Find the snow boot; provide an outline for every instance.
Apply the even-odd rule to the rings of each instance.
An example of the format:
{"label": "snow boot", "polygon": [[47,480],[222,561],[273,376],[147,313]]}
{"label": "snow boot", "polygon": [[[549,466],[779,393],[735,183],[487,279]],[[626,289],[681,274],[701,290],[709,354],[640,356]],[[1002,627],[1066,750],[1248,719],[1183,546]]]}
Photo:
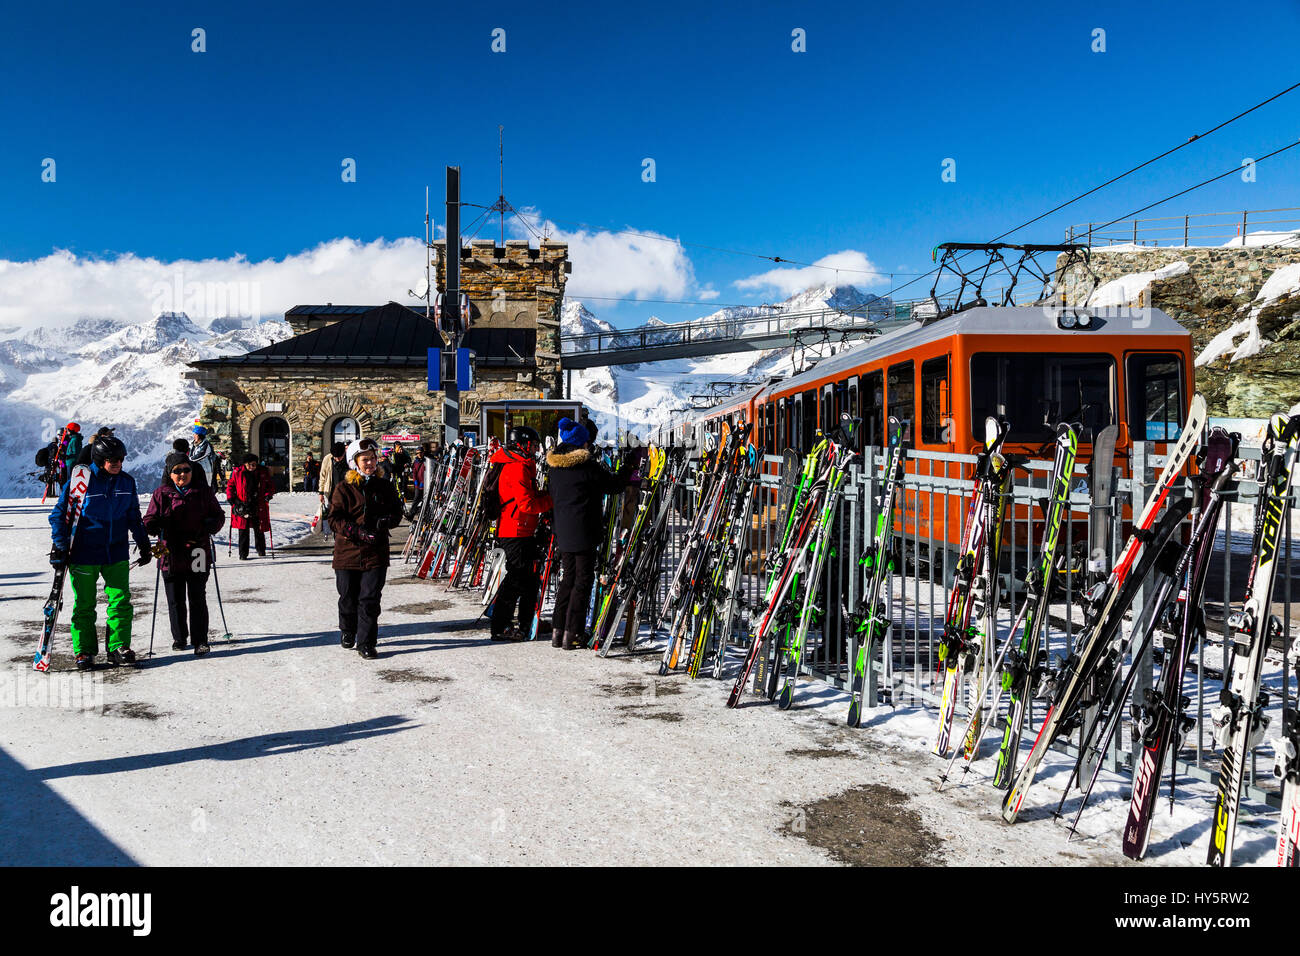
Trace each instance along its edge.
{"label": "snow boot", "polygon": [[565,633],[561,630],[553,630],[551,643],[553,648],[560,648],[564,646]]}
{"label": "snow boot", "polygon": [[173,650],[180,651],[186,650],[188,647],[188,643],[184,641],[174,640],[172,644]]}
{"label": "snow boot", "polygon": [[353,649],[355,646],[355,635],[351,633],[341,632],[341,646],[345,649]]}
{"label": "snow boot", "polygon": [[108,652],[107,659],[109,665],[114,667],[134,665],[136,661],[134,652],[127,648]]}
{"label": "snow boot", "polygon": [[94,662],[92,657],[87,654],[81,654],[76,656],[76,666],[78,671],[89,671],[94,669]]}
{"label": "snow boot", "polygon": [[369,660],[373,660],[378,657],[376,649],[374,645],[363,644],[358,646],[359,655],[364,659]]}
{"label": "snow boot", "polygon": [[589,642],[588,636],[581,632],[574,633],[565,631],[563,637],[563,649],[568,650],[578,649],[587,647]]}
{"label": "snow boot", "polygon": [[203,656],[209,653],[210,649],[209,645],[205,642],[200,643],[195,643],[194,648],[194,655],[197,657]]}

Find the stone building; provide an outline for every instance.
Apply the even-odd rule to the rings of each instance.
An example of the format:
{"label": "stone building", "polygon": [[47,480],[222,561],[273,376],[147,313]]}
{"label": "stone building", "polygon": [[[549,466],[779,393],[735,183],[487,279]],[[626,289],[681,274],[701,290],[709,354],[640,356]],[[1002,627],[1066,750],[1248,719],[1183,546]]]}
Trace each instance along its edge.
{"label": "stone building", "polygon": [[[321,461],[333,441],[398,432],[416,432],[425,440],[442,438],[442,392],[428,390],[428,348],[443,348],[443,337],[421,308],[391,302],[381,306],[297,305],[285,314],[294,336],[244,355],[194,362],[186,376],[206,389],[200,420],[215,433],[217,447],[236,459],[251,450],[269,465],[280,488],[300,486],[307,453]],[[513,240],[503,249],[488,241],[462,247],[462,289],[470,298],[470,328],[461,345],[476,351],[475,389],[461,394],[461,426],[467,432],[499,431],[503,417],[498,410],[512,402],[530,403],[560,396],[559,319],[568,264],[566,244],[544,242],[539,249]],[[445,242],[434,245],[440,288],[445,271]]]}

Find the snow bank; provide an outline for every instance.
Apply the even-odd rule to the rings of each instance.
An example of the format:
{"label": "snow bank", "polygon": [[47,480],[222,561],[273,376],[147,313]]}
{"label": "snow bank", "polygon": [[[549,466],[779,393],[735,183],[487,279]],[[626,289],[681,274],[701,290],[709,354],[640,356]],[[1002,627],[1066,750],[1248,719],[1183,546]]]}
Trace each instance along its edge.
{"label": "snow bank", "polygon": [[[1213,338],[1197,357],[1195,364],[1201,366],[1210,364],[1232,350],[1231,362],[1257,354],[1268,342],[1262,338],[1258,326],[1258,317],[1263,309],[1285,295],[1300,293],[1300,262],[1277,269],[1263,285],[1252,303],[1247,316]],[[1236,339],[1244,334],[1244,338],[1238,346]]]}
{"label": "snow bank", "polygon": [[1173,278],[1188,273],[1190,269],[1189,263],[1180,260],[1153,271],[1128,274],[1106,283],[1094,290],[1086,304],[1091,307],[1124,306],[1135,302],[1139,295],[1150,286],[1153,281]]}

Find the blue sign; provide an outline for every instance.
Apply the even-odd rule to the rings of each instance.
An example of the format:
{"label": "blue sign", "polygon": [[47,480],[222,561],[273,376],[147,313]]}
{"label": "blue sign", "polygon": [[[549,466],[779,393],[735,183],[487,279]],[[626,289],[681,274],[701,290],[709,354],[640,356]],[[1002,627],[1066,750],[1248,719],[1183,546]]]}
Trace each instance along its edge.
{"label": "blue sign", "polygon": [[472,350],[467,348],[458,348],[454,354],[430,347],[427,351],[427,391],[432,392],[442,391],[444,381],[450,381],[453,369],[458,390],[467,391],[474,390],[474,363],[477,354]]}

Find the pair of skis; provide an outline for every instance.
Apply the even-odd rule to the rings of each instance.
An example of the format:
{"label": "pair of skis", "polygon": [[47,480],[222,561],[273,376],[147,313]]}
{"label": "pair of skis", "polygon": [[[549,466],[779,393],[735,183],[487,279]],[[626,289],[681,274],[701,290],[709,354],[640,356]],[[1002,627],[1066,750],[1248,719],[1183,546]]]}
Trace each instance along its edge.
{"label": "pair of skis", "polygon": [[873,541],[859,562],[866,579],[856,607],[845,614],[853,641],[853,673],[850,691],[851,699],[847,720],[849,726],[860,727],[865,686],[874,660],[875,649],[884,643],[891,625],[884,589],[888,585],[891,563],[895,507],[902,490],[904,475],[904,455],[903,438],[907,426],[895,417],[889,417],[887,430],[888,446],[881,478],[882,491],[876,503],[876,523]]}
{"label": "pair of skis", "polygon": [[[976,462],[974,485],[965,522],[938,655],[944,671],[944,681],[933,753],[941,757],[947,754],[961,676],[968,670],[974,670],[973,685],[980,686],[996,634],[995,620],[999,597],[999,567],[1003,520],[1012,474],[1012,463],[1000,453],[1008,428],[992,416],[985,422],[985,449]],[[966,738],[968,754],[970,739],[980,736],[982,704],[978,699],[972,707],[973,721]],[[982,604],[982,627],[972,625],[976,603]]]}
{"label": "pair of skis", "polygon": [[91,475],[91,466],[79,465],[73,468],[68,480],[68,494],[66,505],[65,521],[70,529],[66,556],[61,566],[56,569],[51,591],[43,610],[43,623],[41,640],[33,661],[34,670],[47,673],[51,662],[53,638],[59,615],[62,608],[64,588],[68,565],[82,513]]}
{"label": "pair of skis", "polygon": [[[1272,416],[1263,449],[1259,507],[1254,537],[1253,558],[1242,610],[1229,616],[1225,650],[1231,651],[1230,663],[1225,662],[1224,683],[1219,704],[1211,713],[1216,743],[1223,747],[1207,857],[1207,864],[1222,868],[1230,865],[1247,758],[1252,748],[1261,741],[1270,719],[1263,713],[1270,697],[1260,689],[1265,654],[1272,639],[1284,633],[1284,624],[1271,613],[1272,597],[1297,459],[1300,455],[1300,417]],[[1278,855],[1279,862],[1294,866],[1297,826],[1294,783],[1284,804]]]}

